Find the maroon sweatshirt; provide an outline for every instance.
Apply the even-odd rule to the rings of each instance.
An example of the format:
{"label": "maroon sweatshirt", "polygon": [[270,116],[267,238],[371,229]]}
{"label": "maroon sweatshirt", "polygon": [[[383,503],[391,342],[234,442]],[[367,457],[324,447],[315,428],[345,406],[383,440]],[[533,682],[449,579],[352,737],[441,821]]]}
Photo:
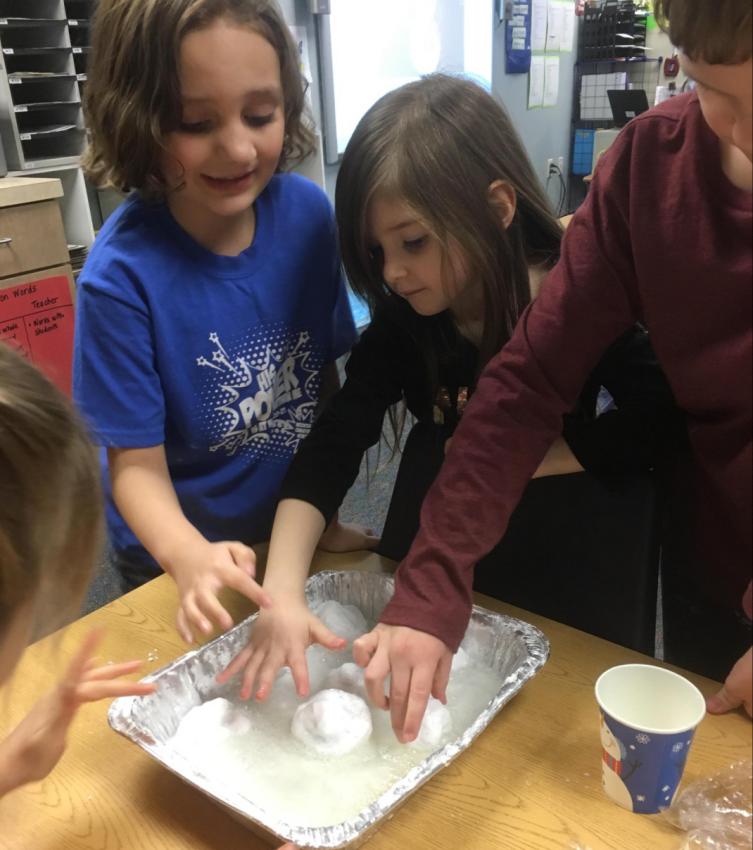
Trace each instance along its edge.
{"label": "maroon sweatshirt", "polygon": [[753,195],[732,185],[722,170],[719,140],[705,123],[696,94],[676,97],[630,122],[601,160],[587,199],[567,229],[560,262],[548,277],[538,297],[524,313],[509,344],[486,366],[438,477],[424,501],[420,530],[397,574],[396,593],[381,617],[384,623],[409,626],[436,635],[455,651],[470,619],[473,567],[500,539],[527,483],[562,426],[562,415],[572,408],[587,378],[605,349],[636,320],[643,322],[680,406],[686,411],[694,459],[694,491],[698,495],[697,530],[702,560],[720,599],[740,598],[751,578],[751,376],[752,337],[751,322]]}

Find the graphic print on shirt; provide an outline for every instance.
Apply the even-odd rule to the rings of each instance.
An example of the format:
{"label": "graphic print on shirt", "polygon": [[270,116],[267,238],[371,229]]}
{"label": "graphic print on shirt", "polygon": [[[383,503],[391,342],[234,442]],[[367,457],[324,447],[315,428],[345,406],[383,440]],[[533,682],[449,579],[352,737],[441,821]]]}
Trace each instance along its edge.
{"label": "graphic print on shirt", "polygon": [[207,335],[212,348],[195,359],[197,367],[203,371],[204,383],[201,395],[200,414],[205,432],[209,435],[210,452],[224,452],[227,456],[248,455],[249,460],[261,458],[288,462],[311,427],[319,394],[323,356],[307,331],[294,331],[282,324],[258,327],[234,343],[223,344],[217,332]]}

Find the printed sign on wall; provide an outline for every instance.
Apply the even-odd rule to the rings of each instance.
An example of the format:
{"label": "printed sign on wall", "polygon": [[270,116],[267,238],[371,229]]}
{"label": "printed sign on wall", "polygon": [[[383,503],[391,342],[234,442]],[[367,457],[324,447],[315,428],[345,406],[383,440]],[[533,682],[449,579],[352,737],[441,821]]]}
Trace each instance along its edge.
{"label": "printed sign on wall", "polygon": [[71,395],[74,318],[74,309],[69,279],[63,274],[0,288],[0,341],[9,344],[34,363],[66,394]]}

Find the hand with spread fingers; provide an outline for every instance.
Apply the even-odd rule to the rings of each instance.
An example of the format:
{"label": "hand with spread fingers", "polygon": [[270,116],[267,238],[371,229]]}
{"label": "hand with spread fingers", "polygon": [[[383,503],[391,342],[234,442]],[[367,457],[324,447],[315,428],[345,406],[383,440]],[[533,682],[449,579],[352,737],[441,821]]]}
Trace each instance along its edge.
{"label": "hand with spread fingers", "polygon": [[269,696],[278,671],[285,666],[290,668],[298,695],[304,697],[308,695],[310,686],[305,653],[309,645],[319,644],[330,650],[343,650],[347,642],[333,633],[309,610],[304,599],[297,596],[276,596],[274,607],[260,612],[252,631],[249,643],[216,679],[221,685],[242,671],[241,698],[248,699],[253,695],[255,699],[262,701]]}
{"label": "hand with spread fingers", "polygon": [[232,588],[263,608],[272,605],[270,597],[254,579],[256,567],[255,554],[251,548],[237,541],[225,541],[213,543],[204,540],[202,544],[186,547],[172,557],[170,565],[166,569],[174,576],[180,596],[180,607],[177,618],[177,627],[182,638],[188,643],[193,642],[197,629],[204,637],[212,632],[213,625],[225,631],[233,626],[233,619],[216,597],[223,587]]}
{"label": "hand with spread fingers", "polygon": [[0,796],[15,788],[44,778],[55,766],[64,752],[68,731],[78,709],[85,703],[125,696],[142,696],[154,693],[154,684],[126,681],[123,677],[136,671],[142,662],[134,661],[94,667],[93,653],[102,636],[101,631],[94,631],[87,636],[71,662],[63,678],[55,688],[37,702],[30,712],[0,745]]}
{"label": "hand with spread fingers", "polygon": [[[417,738],[430,695],[446,704],[446,690],[452,662],[452,652],[442,641],[430,634],[402,626],[392,626],[380,623],[372,631],[355,641],[353,647],[354,660],[365,669],[364,677],[369,698],[376,707],[390,710],[392,727],[399,741],[409,743]],[[390,678],[389,698],[385,695],[384,684],[388,674]]]}

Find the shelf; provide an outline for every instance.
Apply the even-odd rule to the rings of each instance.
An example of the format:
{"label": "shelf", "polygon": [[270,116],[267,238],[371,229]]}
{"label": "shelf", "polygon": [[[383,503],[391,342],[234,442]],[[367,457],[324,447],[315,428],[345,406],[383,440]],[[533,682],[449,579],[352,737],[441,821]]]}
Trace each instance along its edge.
{"label": "shelf", "polygon": [[9,56],[45,56],[63,53],[70,53],[73,48],[66,46],[53,46],[49,47],[31,47],[3,48],[3,54]]}
{"label": "shelf", "polygon": [[14,71],[8,77],[9,86],[20,85],[29,83],[42,82],[53,80],[76,79],[76,74],[68,72],[27,71]]}
{"label": "shelf", "polygon": [[81,104],[80,101],[74,101],[67,100],[63,101],[52,101],[36,102],[25,104],[21,104],[15,105],[13,109],[14,113],[21,114],[35,111],[39,111],[51,109],[80,108]]}
{"label": "shelf", "polygon": [[37,18],[15,17],[13,18],[0,18],[0,30],[5,29],[20,28],[43,27],[61,25],[66,25],[67,21],[62,18]]}

